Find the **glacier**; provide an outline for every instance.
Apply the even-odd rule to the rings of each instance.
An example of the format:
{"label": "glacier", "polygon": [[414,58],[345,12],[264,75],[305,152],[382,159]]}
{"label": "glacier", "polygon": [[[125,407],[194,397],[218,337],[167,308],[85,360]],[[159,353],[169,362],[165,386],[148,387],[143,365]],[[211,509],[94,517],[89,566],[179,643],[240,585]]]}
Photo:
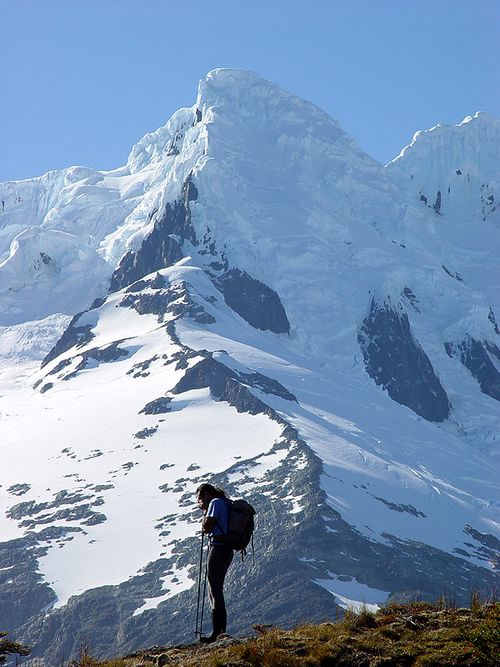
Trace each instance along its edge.
{"label": "glacier", "polygon": [[500,374],[498,273],[500,120],[480,112],[458,124],[421,131],[386,167],[376,162],[323,111],[253,73],[219,68],[201,81],[194,106],[177,111],[165,126],[145,136],[132,148],[126,166],[107,172],[77,166],[24,181],[0,183],[0,450],[4,463],[0,477],[0,626],[31,644],[47,666],[76,652],[84,636],[92,635],[101,654],[130,651],[147,644],[190,639],[200,533],[193,491],[208,476],[236,495],[248,495],[258,510],[255,563],[233,564],[227,583],[231,632],[245,632],[256,622],[292,624],[302,620],[325,620],[350,601],[380,604],[391,599],[448,595],[467,603],[472,590],[492,591],[498,583],[499,520],[497,433]]}

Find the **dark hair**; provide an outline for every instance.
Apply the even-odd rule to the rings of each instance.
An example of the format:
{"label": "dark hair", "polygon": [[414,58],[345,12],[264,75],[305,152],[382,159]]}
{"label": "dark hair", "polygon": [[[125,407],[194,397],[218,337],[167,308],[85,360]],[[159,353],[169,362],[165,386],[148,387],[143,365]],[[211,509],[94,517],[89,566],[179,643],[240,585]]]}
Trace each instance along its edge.
{"label": "dark hair", "polygon": [[206,492],[216,498],[226,498],[226,494],[223,490],[208,483],[203,483],[198,487],[196,492],[198,497],[202,493]]}

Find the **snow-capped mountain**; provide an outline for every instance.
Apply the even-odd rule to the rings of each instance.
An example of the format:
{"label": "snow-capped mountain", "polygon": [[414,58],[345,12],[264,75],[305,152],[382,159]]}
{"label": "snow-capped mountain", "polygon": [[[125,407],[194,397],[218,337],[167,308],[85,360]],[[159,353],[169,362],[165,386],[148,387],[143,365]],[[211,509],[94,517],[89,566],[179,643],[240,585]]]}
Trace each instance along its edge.
{"label": "snow-capped mountain", "polygon": [[500,148],[498,144],[500,120],[490,114],[477,113],[473,116],[469,116],[456,126],[439,125],[426,131],[420,131],[415,134],[411,143],[388,166],[391,172],[399,177],[398,181],[401,186],[405,180],[416,200],[438,213],[459,223],[471,224],[489,220],[500,221],[500,211],[495,200],[499,187],[498,165],[500,160]]}
{"label": "snow-capped mountain", "polygon": [[421,133],[386,168],[372,159],[325,112],[249,72],[216,69],[201,82],[194,107],[177,111],[163,128],[145,136],[132,150],[126,166],[107,173],[77,166],[25,181],[0,184],[0,410],[2,469],[0,476],[0,628],[13,631],[51,665],[74,652],[85,636],[108,654],[192,636],[200,539],[194,492],[201,481],[214,478],[234,496],[247,495],[258,510],[255,563],[233,564],[227,584],[231,631],[247,631],[253,622],[292,623],[331,616],[339,605],[380,604],[394,596],[436,597],[444,593],[466,602],[472,589],[490,591],[498,582],[498,406],[500,373],[498,272],[499,120],[484,113]]}

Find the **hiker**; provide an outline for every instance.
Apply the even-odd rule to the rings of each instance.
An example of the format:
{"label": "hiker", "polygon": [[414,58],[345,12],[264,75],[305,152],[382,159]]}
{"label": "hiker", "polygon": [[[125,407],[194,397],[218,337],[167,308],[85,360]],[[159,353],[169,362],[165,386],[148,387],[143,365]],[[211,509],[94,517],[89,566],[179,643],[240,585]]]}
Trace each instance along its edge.
{"label": "hiker", "polygon": [[224,543],[219,537],[228,533],[229,509],[229,501],[223,491],[205,482],[197,490],[197,502],[204,515],[202,522],[202,531],[209,536],[209,548],[207,562],[208,591],[211,610],[213,629],[211,635],[200,637],[200,641],[206,643],[214,642],[219,635],[226,632],[227,618],[223,589],[225,576],[233,558],[233,547]]}

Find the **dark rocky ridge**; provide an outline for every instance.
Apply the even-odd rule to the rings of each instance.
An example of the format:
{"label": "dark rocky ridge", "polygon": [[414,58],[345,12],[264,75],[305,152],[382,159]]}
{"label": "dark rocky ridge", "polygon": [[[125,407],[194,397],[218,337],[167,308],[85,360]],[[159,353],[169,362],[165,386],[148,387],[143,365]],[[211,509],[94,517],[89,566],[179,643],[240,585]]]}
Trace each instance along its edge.
{"label": "dark rocky ridge", "polygon": [[42,368],[55,358],[73,347],[80,347],[90,342],[94,336],[92,332],[92,325],[77,325],[80,317],[86,313],[82,312],[74,316],[56,344],[49,352],[43,360],[41,364]]}
{"label": "dark rocky ridge", "polygon": [[162,289],[169,286],[168,285],[166,280],[160,273],[156,273],[156,276],[152,279],[141,279],[130,285],[125,289],[125,293],[134,293],[139,292],[147,288],[154,289]]}
{"label": "dark rocky ridge", "polygon": [[[82,357],[73,370],[65,375],[63,373],[64,369],[71,365],[73,359],[62,359],[52,370],[48,372],[47,377],[51,375],[58,375],[58,378],[66,381],[71,379],[84,369],[88,367],[93,360],[98,364],[103,363],[107,363],[119,360],[128,356],[129,352],[118,346],[125,341],[119,340],[100,348],[96,347],[76,355]],[[53,387],[53,382],[47,382],[41,387],[40,392],[44,393]],[[44,381],[41,379],[35,383],[34,388],[36,388]],[[90,340],[95,336],[89,330]]]}
{"label": "dark rocky ridge", "polygon": [[49,502],[37,503],[32,500],[19,503],[11,507],[7,512],[8,517],[19,521],[19,525],[31,530],[40,525],[45,525],[59,520],[72,521],[81,521],[83,525],[93,525],[105,521],[106,517],[101,512],[96,512],[93,508],[104,504],[104,498],[78,492],[59,491],[55,496],[53,501]]}
{"label": "dark rocky ridge", "polygon": [[19,483],[11,486],[7,489],[7,492],[12,494],[13,495],[20,496],[25,494],[30,490],[31,486],[30,484],[24,483]]}
{"label": "dark rocky ridge", "polygon": [[176,317],[187,317],[203,324],[211,324],[215,323],[215,318],[211,315],[198,303],[192,298],[187,284],[183,282],[174,285],[168,288],[156,288],[156,291],[152,293],[136,293],[135,289],[124,297],[120,303],[120,307],[129,308],[133,308],[139,315],[148,314],[153,314],[158,316],[158,321],[163,322],[165,315],[170,314]]}
{"label": "dark rocky ridge", "polygon": [[500,400],[500,374],[488,355],[488,352],[500,360],[500,349],[494,344],[477,340],[468,335],[460,344],[446,343],[445,348],[450,357],[457,357],[479,383],[482,392],[488,395],[496,400]]}
{"label": "dark rocky ridge", "polygon": [[143,413],[148,415],[161,414],[169,413],[171,409],[170,404],[173,398],[167,397],[161,397],[146,404],[139,414]]}
{"label": "dark rocky ridge", "polygon": [[491,561],[494,567],[498,571],[500,571],[500,540],[496,537],[488,533],[481,532],[468,525],[464,528],[464,532],[468,534],[480,545],[467,543],[467,546],[477,551],[476,552],[481,556]]}
{"label": "dark rocky ridge", "polygon": [[261,330],[269,330],[275,333],[289,333],[290,325],[279,296],[276,292],[260,281],[252,277],[248,273],[237,268],[233,268],[221,274],[214,281],[217,288],[221,291],[228,306],[254,327]]}
{"label": "dark rocky ridge", "polygon": [[12,632],[18,627],[30,622],[35,618],[46,608],[55,603],[56,597],[49,584],[42,580],[42,576],[38,571],[38,558],[44,555],[48,549],[48,545],[40,546],[41,542],[54,542],[65,539],[73,533],[82,529],[74,527],[48,527],[36,533],[30,532],[24,537],[0,543],[0,583],[2,594],[0,598],[0,623],[5,631]]}
{"label": "dark rocky ridge", "polygon": [[403,513],[407,513],[413,516],[417,517],[426,518],[426,516],[423,512],[419,511],[413,506],[410,504],[400,504],[389,501],[384,498],[376,496],[372,496],[377,500],[381,502],[385,505],[390,509],[397,512]]}
{"label": "dark rocky ridge", "polygon": [[490,307],[488,316],[488,320],[490,321],[493,326],[494,332],[498,335],[500,335],[500,329],[496,320],[495,315],[491,307]]}
{"label": "dark rocky ridge", "polygon": [[206,353],[206,357],[187,370],[184,376],[172,390],[172,394],[180,394],[193,389],[208,388],[215,399],[226,401],[240,412],[247,412],[251,414],[266,414],[277,420],[276,412],[251,393],[244,383],[257,388],[266,393],[274,395],[291,400],[296,400],[294,396],[279,383],[258,373],[250,374],[240,374],[214,359],[212,353]]}
{"label": "dark rocky ridge", "polygon": [[169,235],[169,228],[176,225],[176,221],[184,215],[183,207],[175,202],[173,206],[167,205],[165,215],[155,223],[152,231],[143,241],[139,250],[135,252],[131,251],[126,253],[113,273],[108,291],[115,292],[138,280],[143,276],[171,265],[182,259],[183,255],[179,243]]}
{"label": "dark rocky ridge", "polygon": [[[196,187],[189,176],[182,188],[182,200],[167,205],[163,215],[155,220],[151,233],[143,240],[140,248],[136,251],[130,251],[126,253],[113,273],[111,278],[109,292],[115,292],[153,272],[171,265],[182,259],[183,255],[181,245],[184,240],[189,240],[193,245],[197,244],[196,235],[191,223],[191,216],[189,202],[197,200],[198,194]],[[179,242],[174,237],[180,238]]]}
{"label": "dark rocky ridge", "polygon": [[363,354],[367,372],[376,383],[384,388],[392,399],[406,406],[429,421],[440,422],[448,418],[450,411],[450,404],[445,391],[436,375],[429,359],[412,333],[407,314],[401,309],[396,310],[388,301],[382,305],[372,298],[369,316],[364,319],[358,335],[358,341]]}

